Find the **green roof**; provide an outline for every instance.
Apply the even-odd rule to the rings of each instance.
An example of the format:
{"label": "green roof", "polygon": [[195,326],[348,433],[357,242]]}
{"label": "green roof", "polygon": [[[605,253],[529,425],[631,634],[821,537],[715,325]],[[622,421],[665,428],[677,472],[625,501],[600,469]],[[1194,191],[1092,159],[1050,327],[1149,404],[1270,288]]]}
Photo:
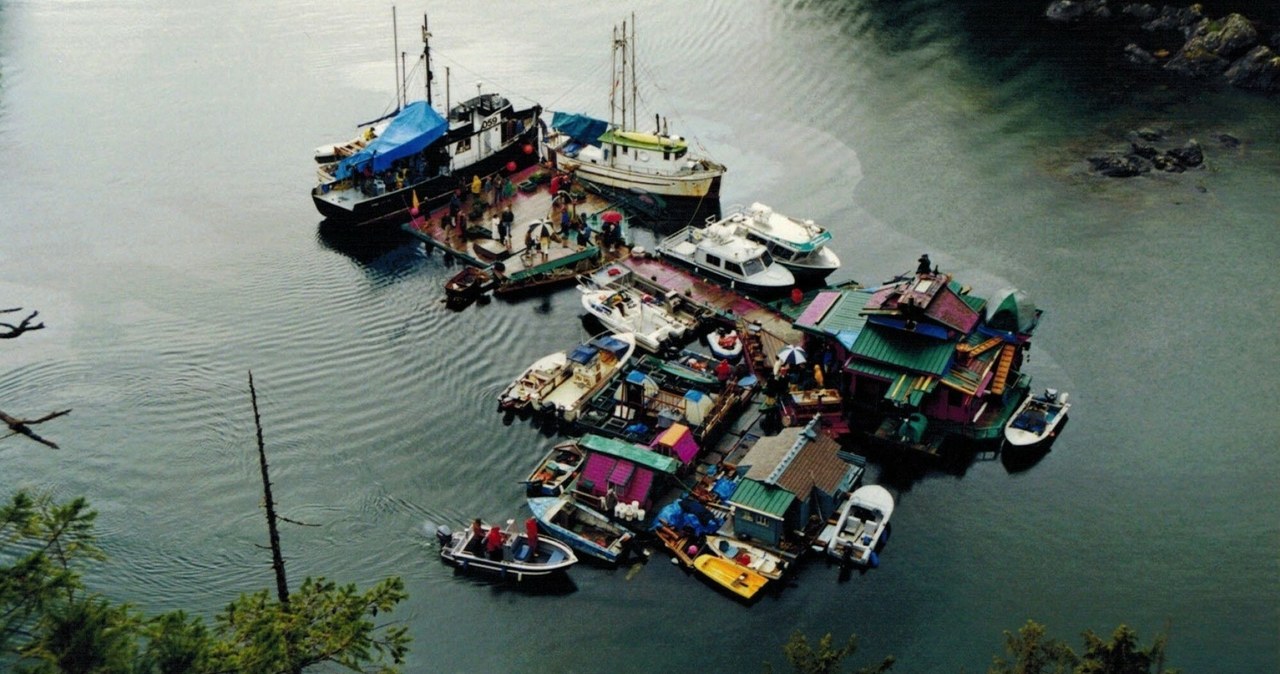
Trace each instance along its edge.
{"label": "green roof", "polygon": [[954,356],[955,343],[948,340],[940,340],[915,334],[911,334],[869,323],[859,334],[851,350],[853,356],[901,369],[940,376],[947,372]]}
{"label": "green roof", "polygon": [[588,450],[626,460],[668,474],[674,474],[679,466],[678,462],[675,458],[658,453],[650,449],[627,442],[592,434],[585,434],[579,443]]}
{"label": "green roof", "polygon": [[846,366],[849,371],[868,375],[887,380],[893,380],[898,376],[899,371],[893,368],[868,361],[851,360]]}
{"label": "green roof", "polygon": [[929,376],[901,373],[892,383],[884,397],[892,402],[914,406],[918,406],[925,395],[935,389],[938,383],[938,378]]}
{"label": "green roof", "polygon": [[642,132],[624,131],[610,128],[598,138],[601,143],[612,143],[630,147],[660,152],[674,152],[687,150],[687,142],[670,137],[662,137]]}
{"label": "green roof", "polygon": [[786,512],[796,498],[794,494],[780,487],[771,485],[748,478],[743,478],[730,500],[734,505],[780,519],[784,516]]}

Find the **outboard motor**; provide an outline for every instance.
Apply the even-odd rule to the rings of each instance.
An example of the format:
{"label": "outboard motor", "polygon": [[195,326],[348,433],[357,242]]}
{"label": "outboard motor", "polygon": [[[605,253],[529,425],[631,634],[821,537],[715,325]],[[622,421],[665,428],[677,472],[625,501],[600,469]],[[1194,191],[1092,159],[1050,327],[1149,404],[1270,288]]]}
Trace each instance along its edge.
{"label": "outboard motor", "polygon": [[446,525],[441,525],[436,530],[436,538],[442,547],[447,546],[451,543],[452,537],[452,530]]}

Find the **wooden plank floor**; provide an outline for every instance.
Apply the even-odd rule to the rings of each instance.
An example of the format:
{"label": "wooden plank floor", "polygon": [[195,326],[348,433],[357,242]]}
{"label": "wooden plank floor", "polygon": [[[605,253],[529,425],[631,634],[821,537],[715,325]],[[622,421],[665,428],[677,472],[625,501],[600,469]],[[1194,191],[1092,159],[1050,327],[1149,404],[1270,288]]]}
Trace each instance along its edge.
{"label": "wooden plank floor", "polygon": [[[476,252],[476,242],[497,239],[490,220],[507,206],[511,205],[514,221],[509,250],[513,255],[502,261],[509,276],[529,267],[551,262],[582,250],[576,244],[576,238],[566,241],[554,237],[545,256],[526,250],[525,241],[530,225],[542,221],[549,221],[557,231],[563,206],[553,204],[548,181],[544,181],[531,192],[524,192],[518,189],[512,198],[500,200],[498,204],[488,204],[479,217],[468,225],[468,235],[464,236],[456,226],[445,226],[449,215],[447,205],[411,220],[402,226],[405,231],[433,247],[441,249],[475,266],[488,267],[493,263]],[[598,196],[587,192],[585,200],[570,207],[583,217],[608,209],[610,204]],[[546,167],[535,165],[511,176],[512,183],[519,185],[537,172],[549,172]],[[472,195],[467,191],[464,195],[462,213],[472,213]],[[482,230],[488,235],[475,236]]]}

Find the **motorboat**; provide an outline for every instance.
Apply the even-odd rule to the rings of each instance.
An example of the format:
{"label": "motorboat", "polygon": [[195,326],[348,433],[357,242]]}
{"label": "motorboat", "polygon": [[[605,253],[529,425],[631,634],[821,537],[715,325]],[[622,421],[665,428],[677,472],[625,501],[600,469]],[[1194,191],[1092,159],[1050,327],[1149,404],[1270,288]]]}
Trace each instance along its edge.
{"label": "motorboat", "polygon": [[789,269],[800,283],[818,283],[840,267],[840,259],[827,245],[832,237],[829,231],[810,220],[802,220],[776,212],[769,206],[757,202],[745,209],[735,209],[727,219],[750,239],[764,245],[776,262]]}
{"label": "motorboat", "polygon": [[610,564],[616,564],[626,556],[634,534],[601,513],[578,501],[570,492],[557,497],[544,496],[528,498],[528,505],[538,523],[549,535],[558,539],[578,551]]}
{"label": "motorboat", "polygon": [[461,569],[481,571],[520,581],[527,577],[539,577],[563,572],[579,561],[572,549],[563,542],[539,536],[535,520],[529,519],[523,532],[513,527],[514,520],[508,520],[506,528],[498,529],[497,535],[501,542],[500,553],[490,554],[486,548],[487,539],[496,525],[480,522],[476,525],[463,527],[456,532],[443,525],[436,530],[442,560]]}
{"label": "motorboat", "polygon": [[569,376],[568,351],[563,350],[541,357],[525,369],[512,383],[507,386],[499,396],[499,409],[521,411],[538,405],[546,394],[555,388]]}
{"label": "motorboat", "polygon": [[795,286],[795,278],[791,271],[776,262],[765,246],[749,239],[734,226],[722,221],[712,221],[703,227],[688,226],[660,240],[654,248],[661,256],[676,261],[713,277],[731,286],[763,294],[772,295],[784,292]]}
{"label": "motorboat", "polygon": [[1038,395],[1028,396],[1015,411],[1004,429],[1005,442],[1009,445],[1017,447],[1031,447],[1054,438],[1062,423],[1064,423],[1071,405],[1068,401],[1069,394],[1050,388]]}
{"label": "motorboat", "polygon": [[600,390],[628,362],[635,350],[636,342],[634,333],[622,333],[597,336],[566,353],[567,367],[557,378],[559,382],[538,396],[535,407],[544,413],[551,414],[565,422],[572,422],[576,420],[584,403]]}
{"label": "motorboat", "polygon": [[841,561],[861,566],[875,568],[879,563],[877,548],[885,538],[889,520],[894,508],[894,499],[887,489],[879,485],[868,485],[856,489],[844,503],[839,512],[832,537],[826,548],[829,555]]}
{"label": "motorboat", "polygon": [[681,320],[655,297],[627,287],[612,289],[588,289],[580,286],[582,306],[588,314],[599,320],[602,325],[615,333],[633,333],[637,346],[653,353],[659,353],[667,344],[681,339],[687,330],[695,326]]}
{"label": "motorboat", "polygon": [[566,485],[576,477],[584,464],[586,455],[584,451],[576,440],[558,443],[540,461],[525,481],[529,496],[558,496],[564,492]]}

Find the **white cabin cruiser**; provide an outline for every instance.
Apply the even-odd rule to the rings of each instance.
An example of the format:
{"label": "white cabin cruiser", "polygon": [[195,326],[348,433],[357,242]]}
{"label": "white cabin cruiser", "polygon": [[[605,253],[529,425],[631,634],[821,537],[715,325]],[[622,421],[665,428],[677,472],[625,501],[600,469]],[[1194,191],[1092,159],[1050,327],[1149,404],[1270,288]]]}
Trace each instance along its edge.
{"label": "white cabin cruiser", "polygon": [[775,262],[765,246],[749,239],[733,225],[722,220],[701,228],[687,227],[661,240],[656,246],[657,252],[666,257],[693,267],[733,286],[765,294],[775,294],[789,289],[795,285],[795,278],[791,271]]}
{"label": "white cabin cruiser", "polygon": [[731,209],[732,213],[725,221],[735,224],[748,238],[764,245],[777,262],[790,269],[797,280],[804,282],[819,282],[841,266],[839,258],[827,245],[832,235],[824,228],[809,220],[802,220],[776,212],[769,206],[756,202],[746,209]]}

